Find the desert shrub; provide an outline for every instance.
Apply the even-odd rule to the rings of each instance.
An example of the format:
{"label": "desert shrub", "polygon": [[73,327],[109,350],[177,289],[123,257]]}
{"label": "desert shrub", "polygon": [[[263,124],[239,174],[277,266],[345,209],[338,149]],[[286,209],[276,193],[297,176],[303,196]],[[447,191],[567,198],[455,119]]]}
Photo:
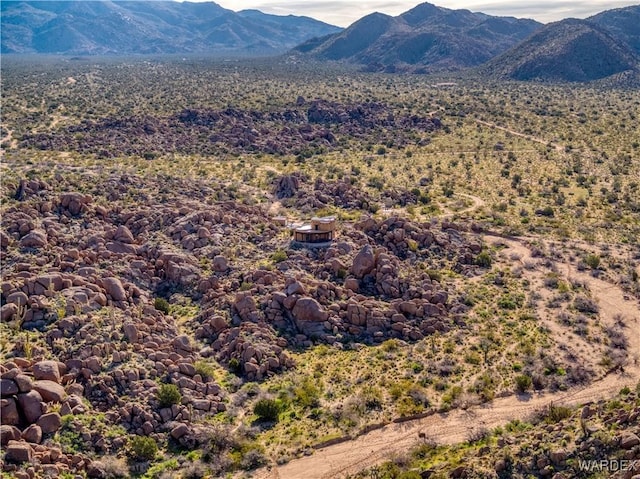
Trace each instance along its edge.
{"label": "desert shrub", "polygon": [[609,345],[613,348],[624,350],[628,349],[628,340],[624,332],[620,329],[616,327],[608,327],[605,331],[609,340]]}
{"label": "desert shrub", "polygon": [[397,340],[395,339],[390,339],[385,341],[384,341],[381,346],[382,350],[386,352],[388,352],[397,351],[399,348],[399,344]]}
{"label": "desert shrub", "polygon": [[275,263],[279,263],[288,259],[288,256],[285,250],[277,250],[271,255],[270,259]]}
{"label": "desert shrub", "polygon": [[202,438],[203,449],[202,460],[205,462],[210,462],[217,457],[221,457],[222,453],[236,446],[236,439],[231,430],[231,426],[219,424],[207,429],[206,436]]}
{"label": "desert shrub", "polygon": [[487,251],[483,251],[478,254],[475,261],[478,266],[487,268],[491,266],[492,262],[491,254]]}
{"label": "desert shrub", "polygon": [[130,477],[130,473],[129,468],[123,459],[115,456],[106,456],[98,461],[94,461],[95,467],[103,472],[102,476],[106,479],[117,479]]}
{"label": "desert shrub", "polygon": [[196,373],[200,375],[205,382],[213,378],[214,377],[215,369],[212,363],[200,360],[194,363],[194,368]]}
{"label": "desert shrub", "polygon": [[154,305],[155,309],[162,312],[166,314],[169,314],[170,309],[170,305],[168,301],[165,299],[160,297],[156,297],[154,301]]}
{"label": "desert shrub", "polygon": [[516,387],[519,392],[523,393],[530,389],[532,385],[532,379],[530,376],[526,375],[520,375],[516,377]]}
{"label": "desert shrub", "polygon": [[394,401],[397,401],[407,391],[409,386],[406,381],[402,381],[398,382],[395,382],[389,386],[388,390],[389,394]]}
{"label": "desert shrub", "polygon": [[318,407],[320,402],[321,393],[322,393],[321,389],[316,381],[309,377],[306,377],[299,386],[295,388],[294,393],[296,403],[304,408]]}
{"label": "desert shrub", "polygon": [[258,400],[254,406],[253,411],[258,417],[259,421],[270,422],[277,422],[282,408],[280,402],[274,399],[263,398],[263,399]]}
{"label": "desert shrub", "polygon": [[547,377],[542,373],[534,373],[531,377],[532,385],[535,390],[540,390],[545,389],[548,385],[549,382]]}
{"label": "desert shrub", "polygon": [[588,254],[585,259],[585,263],[592,269],[596,269],[599,267],[600,263],[600,258],[598,255],[594,254]]}
{"label": "desert shrub", "polygon": [[522,306],[523,298],[518,295],[507,294],[500,297],[497,303],[500,308],[510,310],[514,310]]}
{"label": "desert shrub", "polygon": [[555,213],[553,208],[550,206],[546,206],[546,207],[540,210],[536,210],[536,214],[541,216],[550,217],[554,217]]}
{"label": "desert shrub", "polygon": [[165,408],[181,402],[182,398],[181,394],[177,386],[173,384],[161,384],[158,390],[156,395],[161,407]]}
{"label": "desert shrub", "polygon": [[236,358],[231,358],[229,361],[228,366],[229,370],[235,374],[240,374],[241,372],[241,366],[239,360]]}
{"label": "desert shrub", "polygon": [[369,178],[367,184],[368,186],[376,189],[381,190],[384,188],[385,182],[383,178],[379,176],[374,176]]}
{"label": "desert shrub", "polygon": [[427,273],[430,279],[433,281],[441,282],[442,278],[442,275],[440,271],[432,269],[427,269]]}
{"label": "desert shrub", "polygon": [[426,407],[421,403],[416,403],[411,397],[405,396],[396,402],[397,412],[401,417],[406,417],[411,416],[422,413]]}
{"label": "desert shrub", "polygon": [[598,305],[591,299],[585,296],[577,296],[574,301],[574,307],[579,311],[583,313],[592,314],[597,314],[599,310]]}
{"label": "desert shrub", "polygon": [[467,439],[469,443],[478,443],[483,442],[487,440],[491,437],[491,432],[485,427],[478,427],[480,428],[475,428],[469,431]]}
{"label": "desert shrub", "polygon": [[462,394],[463,391],[461,386],[452,386],[442,397],[442,408],[446,410],[450,408],[454,403]]}
{"label": "desert shrub", "polygon": [[464,361],[469,364],[475,365],[479,365],[481,361],[481,356],[477,352],[471,351],[467,353],[466,353],[464,357]]}
{"label": "desert shrub", "polygon": [[407,242],[409,250],[413,252],[417,252],[418,250],[418,244],[415,240],[411,239],[407,239]]}
{"label": "desert shrub", "polygon": [[205,465],[200,462],[194,462],[196,463],[190,464],[182,469],[182,473],[181,477],[184,479],[200,479],[204,477],[210,476],[210,470]]}
{"label": "desert shrub", "polygon": [[245,470],[251,470],[256,469],[266,464],[267,460],[264,454],[259,448],[253,448],[243,452],[240,462],[240,467]]}
{"label": "desert shrub", "polygon": [[382,394],[378,388],[370,387],[371,386],[364,388],[361,394],[366,410],[381,410],[383,405]]}
{"label": "desert shrub", "polygon": [[569,407],[550,404],[546,415],[544,419],[546,423],[554,424],[559,422],[570,417],[572,413],[572,411]]}
{"label": "desert shrub", "polygon": [[153,465],[146,471],[145,477],[163,479],[167,479],[175,477],[176,473],[174,472],[180,467],[176,459],[170,459]]}
{"label": "desert shrub", "polygon": [[423,406],[427,407],[430,403],[425,389],[417,385],[413,385],[408,391],[407,394],[410,399],[414,402],[414,404]]}
{"label": "desert shrub", "polygon": [[544,286],[551,289],[558,289],[559,284],[560,282],[559,278],[557,274],[548,274],[544,279]]}
{"label": "desert shrub", "polygon": [[158,450],[158,446],[153,438],[145,436],[136,436],[129,442],[129,449],[130,455],[133,459],[142,460],[152,460],[156,455]]}

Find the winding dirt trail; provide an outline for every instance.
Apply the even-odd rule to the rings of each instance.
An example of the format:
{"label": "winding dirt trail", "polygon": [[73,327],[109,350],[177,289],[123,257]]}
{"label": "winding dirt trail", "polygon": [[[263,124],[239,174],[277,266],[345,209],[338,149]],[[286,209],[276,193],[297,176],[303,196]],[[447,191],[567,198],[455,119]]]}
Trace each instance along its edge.
{"label": "winding dirt trail", "polygon": [[[437,215],[419,215],[422,219],[439,218],[450,218],[458,215],[462,215],[473,212],[484,206],[485,202],[482,198],[470,194],[462,193],[455,193],[454,196],[466,198],[472,201],[471,205],[465,208],[458,210],[453,210],[439,203],[438,206],[444,211]],[[397,208],[383,208],[380,210],[381,214],[387,217],[395,215],[407,215],[407,209],[404,207],[399,207]]]}
{"label": "winding dirt trail", "polygon": [[[471,432],[480,428],[495,428],[515,419],[524,419],[554,403],[566,405],[578,405],[613,396],[623,387],[635,385],[640,378],[640,368],[637,354],[640,350],[640,310],[636,301],[624,300],[625,293],[617,286],[579,271],[570,263],[562,262],[557,265],[568,276],[588,282],[592,297],[599,303],[601,322],[612,325],[621,315],[625,320],[625,330],[629,343],[628,351],[631,355],[623,373],[617,372],[606,375],[585,387],[554,393],[545,392],[528,395],[512,395],[495,399],[490,403],[470,407],[465,410],[457,409],[444,414],[436,414],[403,423],[393,423],[348,441],[317,450],[313,455],[293,460],[282,466],[257,471],[254,477],[261,479],[328,479],[341,478],[390,459],[395,455],[407,452],[424,438],[440,444],[453,444],[467,440]],[[530,252],[525,239],[485,236],[486,241],[499,241],[514,253],[529,257]]]}
{"label": "winding dirt trail", "polygon": [[444,212],[437,216],[443,218],[452,217],[455,215],[461,215],[473,212],[477,210],[485,205],[485,201],[481,198],[470,194],[462,193],[456,193],[455,196],[463,197],[471,200],[473,204],[468,207],[457,211],[453,211],[441,205]]}
{"label": "winding dirt trail", "polygon": [[16,149],[18,146],[18,141],[17,139],[13,137],[13,130],[7,129],[7,133],[6,136],[1,139],[0,140],[1,143],[7,143],[11,149]]}
{"label": "winding dirt trail", "polygon": [[550,145],[554,147],[557,151],[564,151],[565,147],[556,143],[552,142],[523,133],[504,127],[488,122],[482,120],[476,119],[475,121],[479,124],[507,132],[515,136],[521,137],[529,140],[535,142],[545,145]]}

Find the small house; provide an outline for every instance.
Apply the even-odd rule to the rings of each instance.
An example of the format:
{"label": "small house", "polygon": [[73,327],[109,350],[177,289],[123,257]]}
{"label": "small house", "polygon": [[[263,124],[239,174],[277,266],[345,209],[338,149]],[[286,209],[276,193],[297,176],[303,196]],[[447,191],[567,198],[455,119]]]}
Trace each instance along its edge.
{"label": "small house", "polygon": [[273,218],[274,223],[280,226],[286,226],[288,222],[286,216],[277,216]]}
{"label": "small house", "polygon": [[330,242],[335,238],[336,230],[336,218],[332,216],[327,217],[314,217],[309,224],[304,224],[294,228],[294,240],[298,242],[309,243],[317,243]]}

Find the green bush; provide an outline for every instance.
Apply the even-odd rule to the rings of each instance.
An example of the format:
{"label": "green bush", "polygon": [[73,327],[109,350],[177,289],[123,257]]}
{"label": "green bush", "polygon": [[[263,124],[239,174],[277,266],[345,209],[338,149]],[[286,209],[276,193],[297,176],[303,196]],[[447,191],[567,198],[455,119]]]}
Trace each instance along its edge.
{"label": "green bush", "polygon": [[430,279],[433,281],[441,282],[442,280],[442,274],[440,271],[432,269],[427,269],[427,273]]}
{"label": "green bush", "polygon": [[277,250],[271,255],[270,259],[275,263],[279,263],[288,259],[288,256],[285,250]]}
{"label": "green bush", "polygon": [[364,388],[361,394],[365,406],[367,410],[381,410],[383,406],[383,400],[381,391],[377,388],[369,386]]}
{"label": "green bush", "polygon": [[194,368],[196,373],[200,375],[205,382],[213,378],[215,373],[215,369],[214,365],[210,363],[205,361],[199,360],[194,363]]}
{"label": "green bush", "polygon": [[478,266],[487,268],[491,266],[492,262],[492,258],[490,253],[487,251],[481,251],[476,258],[476,263]]}
{"label": "green bush", "polygon": [[507,294],[502,296],[498,299],[497,303],[500,308],[510,310],[514,310],[521,306],[522,303],[521,298],[510,294]]}
{"label": "green bush", "polygon": [[399,344],[397,340],[393,338],[383,342],[381,345],[381,349],[385,352],[393,352],[398,350],[399,348]]}
{"label": "green bush", "polygon": [[229,370],[233,373],[237,375],[241,374],[242,371],[241,366],[239,360],[236,358],[231,358],[229,361],[228,366]]}
{"label": "green bush", "polygon": [[142,460],[150,460],[154,459],[158,451],[158,447],[154,439],[144,436],[135,436],[130,442],[130,452],[131,456],[135,459]]}
{"label": "green bush", "polygon": [[258,400],[254,406],[253,411],[258,417],[260,421],[273,422],[277,422],[281,411],[281,404],[277,400],[264,398],[259,400]]}
{"label": "green bush", "polygon": [[156,310],[160,311],[166,314],[169,314],[170,309],[170,305],[166,299],[159,297],[154,299],[154,306]]}
{"label": "green bush", "polygon": [[561,420],[569,418],[572,414],[572,410],[568,407],[564,406],[559,406],[552,404],[549,407],[547,414],[545,418],[545,422],[552,424],[560,422]]}
{"label": "green bush", "polygon": [[542,216],[549,217],[554,217],[555,213],[553,208],[551,206],[547,206],[541,210],[538,210],[537,213]]}
{"label": "green bush", "polygon": [[522,393],[526,392],[528,390],[532,387],[532,379],[530,376],[526,375],[520,375],[516,377],[516,386],[518,391]]}
{"label": "green bush", "polygon": [[295,402],[304,408],[318,407],[320,403],[320,399],[322,392],[317,381],[315,381],[309,377],[306,377],[299,386],[295,388],[294,392],[295,398]]}
{"label": "green bush", "polygon": [[599,267],[600,263],[600,258],[598,255],[594,254],[588,254],[585,259],[585,263],[592,269],[596,269]]}
{"label": "green bush", "polygon": [[179,404],[181,402],[182,398],[181,394],[177,386],[173,384],[161,384],[157,392],[157,398],[162,408],[169,407],[175,404]]}

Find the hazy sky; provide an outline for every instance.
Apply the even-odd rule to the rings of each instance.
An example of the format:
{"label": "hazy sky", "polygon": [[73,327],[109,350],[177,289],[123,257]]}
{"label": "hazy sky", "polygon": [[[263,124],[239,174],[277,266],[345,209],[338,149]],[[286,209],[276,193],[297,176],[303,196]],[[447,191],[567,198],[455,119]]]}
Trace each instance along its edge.
{"label": "hazy sky", "polygon": [[[222,6],[236,11],[244,9],[255,8],[267,13],[282,15],[306,15],[338,26],[347,26],[363,16],[376,11],[396,16],[422,2],[418,0],[377,0],[369,1],[345,0],[215,0]],[[568,17],[584,18],[604,10],[638,4],[638,1],[598,0],[530,0],[526,1],[510,0],[433,0],[429,2],[439,6],[454,9],[467,9],[495,15],[512,16],[523,18],[532,18],[545,23]]]}

